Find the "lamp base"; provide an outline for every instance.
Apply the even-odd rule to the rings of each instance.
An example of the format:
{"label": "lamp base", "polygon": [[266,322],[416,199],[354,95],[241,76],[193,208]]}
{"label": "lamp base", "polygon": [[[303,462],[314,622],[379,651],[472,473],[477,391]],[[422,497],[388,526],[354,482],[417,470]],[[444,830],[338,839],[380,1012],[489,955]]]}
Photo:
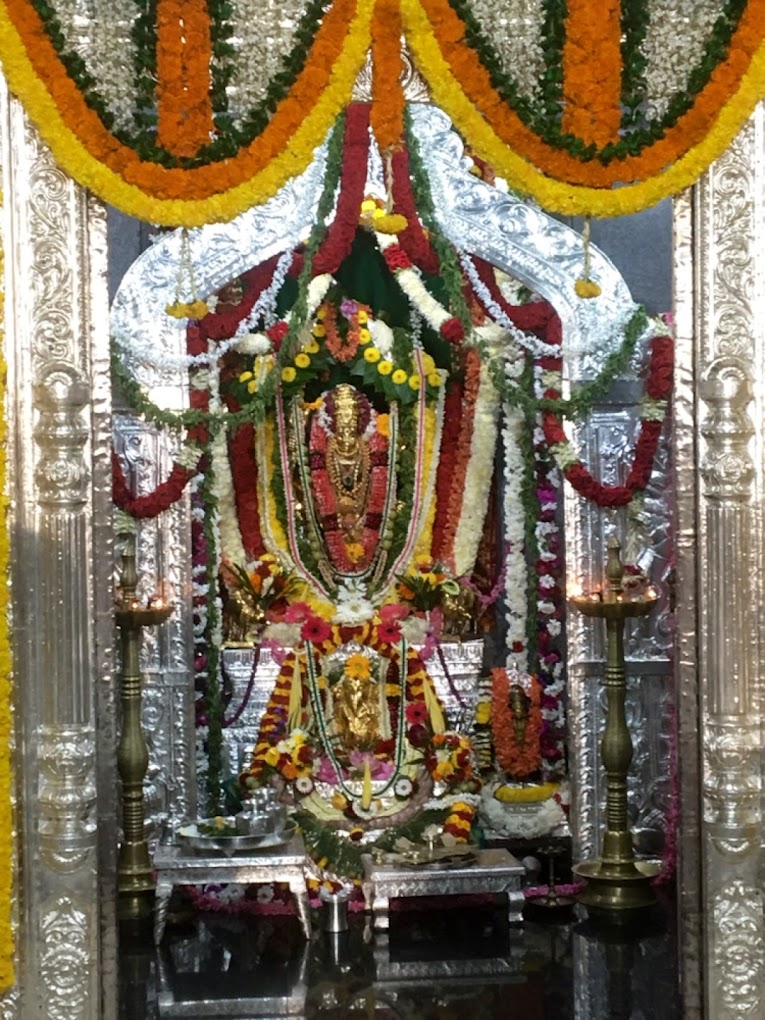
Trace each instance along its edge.
{"label": "lamp base", "polygon": [[657,901],[650,883],[660,870],[658,865],[644,861],[628,862],[616,864],[599,859],[583,861],[573,867],[573,874],[587,882],[585,889],[577,896],[578,901],[587,908],[591,915],[607,915],[610,921],[630,921],[635,914],[651,908]]}

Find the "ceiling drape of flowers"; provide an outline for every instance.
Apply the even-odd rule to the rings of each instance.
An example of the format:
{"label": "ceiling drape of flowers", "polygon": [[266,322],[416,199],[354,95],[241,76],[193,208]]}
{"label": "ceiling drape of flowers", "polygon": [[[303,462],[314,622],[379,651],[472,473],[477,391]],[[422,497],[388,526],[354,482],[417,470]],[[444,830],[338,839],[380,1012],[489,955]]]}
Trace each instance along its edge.
{"label": "ceiling drape of flowers", "polygon": [[350,96],[370,50],[373,62],[372,125],[382,150],[396,149],[403,137],[403,97],[399,85],[401,36],[436,102],[449,114],[470,147],[512,185],[551,211],[609,217],[642,209],[691,184],[729,144],[765,90],[765,0],[295,0],[93,0],[87,10],[73,0],[0,0],[0,61],[11,89],[19,96],[61,166],[78,181],[121,210],[151,222],[189,226],[230,218],[273,195],[289,178],[302,171]]}

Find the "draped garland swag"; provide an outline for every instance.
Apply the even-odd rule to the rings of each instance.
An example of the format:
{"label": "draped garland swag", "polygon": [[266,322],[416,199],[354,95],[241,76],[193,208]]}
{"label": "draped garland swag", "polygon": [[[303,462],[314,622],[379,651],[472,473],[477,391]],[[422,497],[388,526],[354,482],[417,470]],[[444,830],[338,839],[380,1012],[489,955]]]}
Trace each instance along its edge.
{"label": "draped garland swag", "polygon": [[[765,78],[765,0],[714,0],[656,5],[646,0],[536,0],[534,18],[515,0],[350,0],[306,1],[292,35],[281,42],[277,71],[262,81],[241,78],[247,62],[236,48],[244,22],[262,23],[265,36],[280,5],[252,0],[159,0],[145,7],[115,1],[116,12],[99,14],[82,30],[76,5],[60,0],[0,0],[0,53],[4,74],[63,168],[80,183],[126,213],[160,224],[191,226],[228,219],[274,195],[292,176],[303,171],[340,111],[346,107],[368,52],[373,56],[371,125],[384,154],[401,152],[404,134],[401,35],[435,102],[447,112],[469,145],[514,187],[550,211],[606,217],[637,211],[687,187],[726,149],[763,93]],[[493,18],[512,24],[525,58],[515,61],[493,35]],[[675,14],[682,46],[672,45],[665,28]],[[263,74],[255,59],[248,74]],[[249,98],[240,108],[233,93]]]}

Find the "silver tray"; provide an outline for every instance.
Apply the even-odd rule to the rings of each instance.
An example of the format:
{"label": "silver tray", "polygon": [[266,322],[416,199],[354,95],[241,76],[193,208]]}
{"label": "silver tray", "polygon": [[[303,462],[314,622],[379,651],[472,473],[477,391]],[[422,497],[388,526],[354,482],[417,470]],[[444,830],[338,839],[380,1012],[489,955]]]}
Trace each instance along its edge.
{"label": "silver tray", "polygon": [[[197,822],[184,825],[177,830],[177,838],[180,845],[194,850],[213,851],[220,851],[228,855],[249,850],[265,850],[281,846],[290,841],[297,831],[297,823],[290,819],[280,831],[257,834],[208,835],[199,831],[199,825],[213,825],[216,819],[202,819]],[[231,827],[235,824],[233,818],[224,818],[226,825]]]}

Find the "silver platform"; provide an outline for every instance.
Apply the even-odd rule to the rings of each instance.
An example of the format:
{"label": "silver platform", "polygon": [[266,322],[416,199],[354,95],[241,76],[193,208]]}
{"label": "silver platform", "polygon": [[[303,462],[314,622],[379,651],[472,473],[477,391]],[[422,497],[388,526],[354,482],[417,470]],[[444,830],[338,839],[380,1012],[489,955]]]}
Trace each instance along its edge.
{"label": "silver platform", "polygon": [[363,885],[367,908],[371,911],[374,929],[389,928],[389,900],[413,897],[439,897],[493,894],[506,896],[508,921],[512,924],[521,923],[524,900],[522,883],[525,872],[523,866],[505,849],[478,850],[474,863],[443,870],[421,866],[409,866],[403,863],[377,863],[371,855],[363,855],[364,880]]}
{"label": "silver platform", "polygon": [[310,939],[311,928],[305,870],[306,855],[302,839],[298,835],[283,846],[257,852],[238,853],[229,857],[220,851],[200,852],[173,845],[159,845],[154,856],[154,865],[156,872],[156,902],[154,928],[154,942],[159,946],[164,932],[168,906],[173,888],[177,885],[197,885],[219,883],[253,884],[278,882],[287,884],[295,898],[301,923],[306,939]]}

